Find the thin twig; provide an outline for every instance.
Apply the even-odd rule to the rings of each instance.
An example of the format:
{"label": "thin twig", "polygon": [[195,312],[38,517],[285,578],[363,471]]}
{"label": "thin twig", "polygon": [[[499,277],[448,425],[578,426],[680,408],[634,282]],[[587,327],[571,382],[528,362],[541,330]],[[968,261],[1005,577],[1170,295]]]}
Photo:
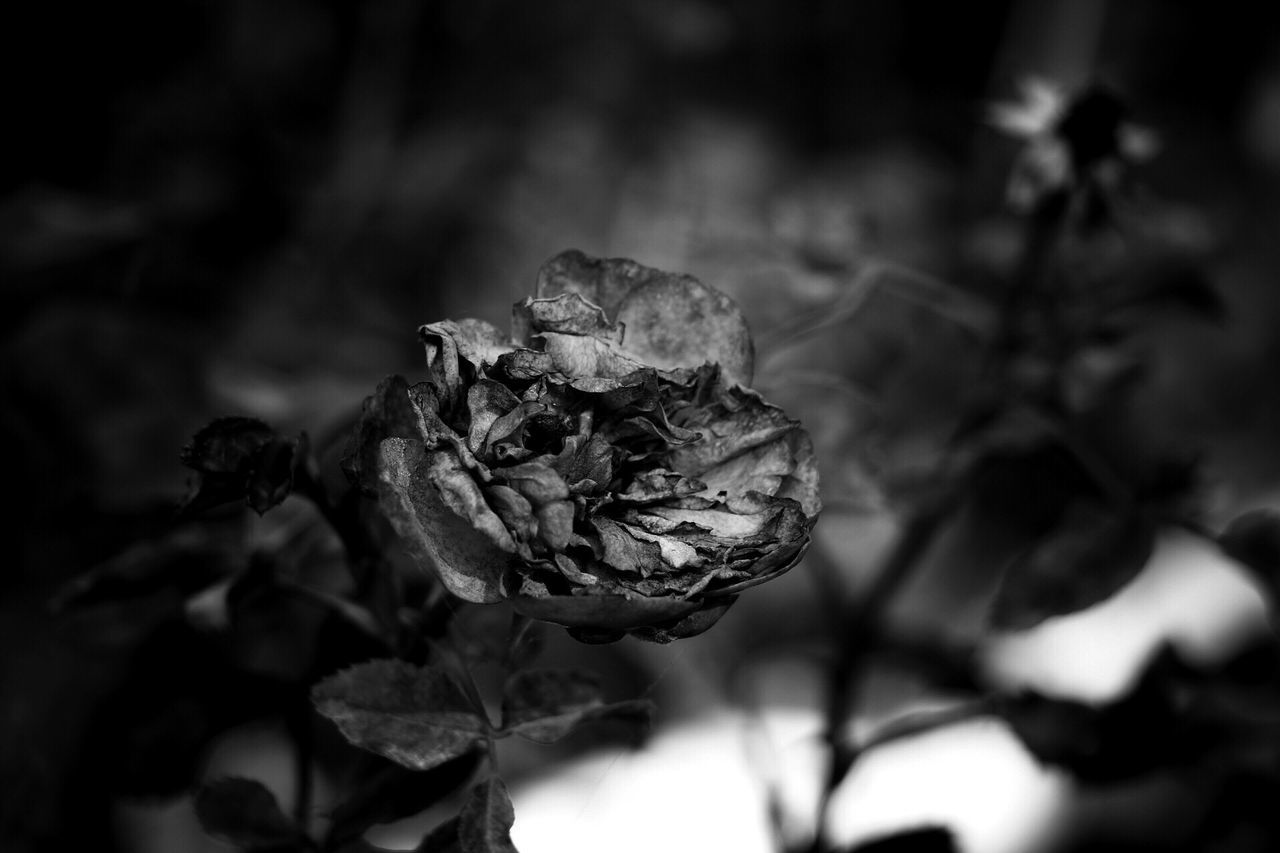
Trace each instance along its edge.
{"label": "thin twig", "polygon": [[857,704],[857,684],[874,648],[889,606],[897,593],[905,584],[947,520],[960,503],[965,478],[961,477],[942,494],[922,504],[904,524],[894,544],[885,556],[869,587],[846,618],[838,644],[837,657],[831,675],[824,737],[830,751],[830,763],[818,810],[818,823],[812,850],[817,853],[828,848],[824,827],[826,813],[835,790],[857,758],[858,751],[848,744],[843,735],[844,724]]}

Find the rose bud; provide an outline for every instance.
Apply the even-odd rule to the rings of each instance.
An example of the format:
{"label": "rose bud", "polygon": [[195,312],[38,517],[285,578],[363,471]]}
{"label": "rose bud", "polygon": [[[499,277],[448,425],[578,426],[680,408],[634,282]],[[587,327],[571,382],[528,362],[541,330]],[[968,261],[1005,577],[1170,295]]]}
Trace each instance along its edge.
{"label": "rose bud", "polygon": [[753,351],[744,319],[732,300],[689,276],[669,274],[625,260],[592,258],[571,250],[549,261],[539,273],[537,296],[516,304],[511,337],[481,320],[446,321],[421,327],[430,377],[414,387],[394,376],[368,402],[348,469],[367,485],[414,557],[434,570],[450,593],[475,603],[509,600],[523,615],[567,626],[580,640],[609,641],[628,633],[661,643],[707,630],[744,589],[781,575],[800,560],[821,507],[810,438],[800,424],[750,390]]}

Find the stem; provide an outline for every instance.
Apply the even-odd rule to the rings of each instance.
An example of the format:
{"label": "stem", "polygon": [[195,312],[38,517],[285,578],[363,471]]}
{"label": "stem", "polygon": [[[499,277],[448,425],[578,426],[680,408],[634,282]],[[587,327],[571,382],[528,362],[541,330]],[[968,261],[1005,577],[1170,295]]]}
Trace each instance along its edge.
{"label": "stem", "polygon": [[513,610],[508,641],[503,662],[504,668],[509,672],[514,668],[520,646],[533,622],[532,618]]}
{"label": "stem", "polygon": [[313,777],[312,770],[314,743],[310,721],[311,703],[304,697],[289,718],[288,727],[294,745],[293,766],[295,785],[295,793],[293,814],[295,821],[306,835],[308,831],[313,795]]}
{"label": "stem", "polygon": [[[369,541],[369,537],[361,528],[354,514],[354,503],[346,498],[336,505],[319,478],[314,460],[310,458],[306,464],[300,467],[295,477],[294,492],[306,498],[312,503],[339,538],[348,556],[350,565],[353,570],[366,559],[379,558],[378,549]],[[355,494],[357,490],[351,489],[347,495]]]}
{"label": "stem", "polygon": [[453,675],[455,680],[473,706],[476,713],[482,716],[490,730],[494,728],[481,694],[468,666],[460,655],[443,643],[427,642],[432,653],[445,667]]}
{"label": "stem", "polygon": [[844,724],[858,703],[857,687],[883,626],[889,606],[960,501],[962,484],[967,478],[961,477],[942,495],[923,503],[905,523],[894,544],[886,555],[870,586],[846,618],[839,642],[837,656],[831,675],[824,738],[830,751],[831,759],[817,814],[818,821],[812,851],[819,853],[828,847],[825,831],[825,819],[834,791],[857,759],[859,750],[846,743],[842,735]]}

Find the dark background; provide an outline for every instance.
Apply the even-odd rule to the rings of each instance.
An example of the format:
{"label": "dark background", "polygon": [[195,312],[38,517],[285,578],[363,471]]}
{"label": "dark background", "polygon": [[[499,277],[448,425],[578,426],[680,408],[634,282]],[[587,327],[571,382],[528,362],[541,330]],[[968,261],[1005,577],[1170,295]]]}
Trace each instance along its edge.
{"label": "dark background", "polygon": [[1280,405],[1272,369],[1280,358],[1277,209],[1280,170],[1280,11],[1246,3],[1101,2],[986,3],[646,0],[615,2],[196,2],[28,3],[3,14],[5,156],[0,161],[0,434],[8,494],[0,616],[0,814],[22,839],[106,834],[110,768],[88,766],[82,740],[98,702],[129,658],[147,618],[122,610],[53,621],[44,604],[61,583],[166,526],[186,484],[176,453],[194,431],[216,414],[256,414],[283,430],[335,436],[381,376],[418,369],[417,324],[472,314],[501,323],[509,303],[530,291],[539,263],[567,247],[693,273],[740,298],[762,343],[792,314],[838,299],[841,274],[866,258],[885,258],[982,292],[988,265],[1008,239],[1001,194],[1015,146],[983,125],[987,102],[1013,95],[1017,77],[1034,72],[1071,85],[1102,78],[1130,97],[1137,120],[1159,133],[1163,148],[1142,179],[1171,204],[1170,232],[1204,257],[1234,317],[1230,336],[1173,329],[1161,339],[1178,380],[1155,393],[1152,414],[1213,442],[1228,504],[1273,488]]}

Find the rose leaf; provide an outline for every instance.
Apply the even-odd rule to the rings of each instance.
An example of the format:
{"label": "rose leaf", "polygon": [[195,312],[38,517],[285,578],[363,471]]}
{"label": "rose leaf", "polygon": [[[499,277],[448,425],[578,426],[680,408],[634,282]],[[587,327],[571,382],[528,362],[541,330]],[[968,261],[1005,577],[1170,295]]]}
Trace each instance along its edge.
{"label": "rose leaf", "polygon": [[205,785],[196,793],[194,800],[195,813],[204,830],[215,839],[244,848],[257,849],[296,849],[304,837],[298,828],[281,810],[274,795],[259,781],[243,778],[230,777],[216,780]]}
{"label": "rose leaf", "polygon": [[518,853],[510,837],[510,830],[514,823],[514,811],[506,787],[498,777],[492,777],[474,788],[459,814],[458,837],[462,853]]}
{"label": "rose leaf", "polygon": [[1266,509],[1247,512],[1234,520],[1219,538],[1219,543],[1224,553],[1243,565],[1263,587],[1273,603],[1280,601],[1280,511]]}
{"label": "rose leaf", "polygon": [[645,701],[629,701],[607,704],[603,701],[597,680],[588,673],[570,670],[535,669],[514,673],[505,683],[503,699],[503,732],[517,735],[538,743],[553,743],[568,735],[582,723],[593,719],[614,718],[647,725],[652,706]]}
{"label": "rose leaf", "polygon": [[312,691],[312,699],[319,713],[333,721],[349,742],[415,770],[428,770],[479,747],[485,741],[489,726],[484,716],[473,708],[463,692],[444,671],[430,667],[416,667],[400,661],[376,660],[341,671],[318,684]]}
{"label": "rose leaf", "polygon": [[1146,564],[1154,545],[1154,535],[1150,525],[1139,516],[1098,505],[1079,503],[1071,507],[1057,527],[1031,551],[1018,559],[1007,569],[993,605],[991,621],[995,627],[1008,630],[1021,630],[1033,627],[1048,618],[1079,611],[1105,600],[1134,578]]}
{"label": "rose leaf", "polygon": [[392,763],[379,762],[379,769],[352,787],[352,793],[330,814],[331,822],[325,843],[326,850],[337,849],[360,838],[371,826],[397,821],[420,813],[460,788],[472,775],[480,762],[483,753],[478,748],[424,772],[413,771]]}

